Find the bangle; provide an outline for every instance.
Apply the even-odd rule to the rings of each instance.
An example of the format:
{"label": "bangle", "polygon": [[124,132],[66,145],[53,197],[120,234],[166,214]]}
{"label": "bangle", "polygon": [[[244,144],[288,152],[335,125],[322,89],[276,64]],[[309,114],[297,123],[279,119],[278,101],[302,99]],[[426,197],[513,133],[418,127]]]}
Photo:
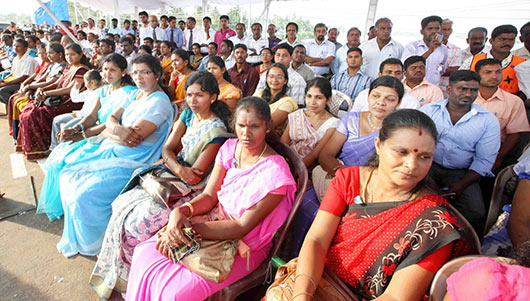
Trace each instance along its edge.
{"label": "bangle", "polygon": [[299,274],[295,276],[294,281],[295,283],[296,281],[296,279],[301,276],[307,277],[310,281],[311,285],[312,285],[314,290],[316,290],[317,287],[316,286],[311,276],[306,274]]}
{"label": "bangle", "polygon": [[87,138],[84,130],[82,130],[81,133],[84,139],[86,139]]}
{"label": "bangle", "polygon": [[193,206],[188,202],[184,203],[181,207],[184,207],[185,206],[189,208],[190,214],[187,218],[186,216],[186,219],[191,220],[191,219],[193,216]]}
{"label": "bangle", "polygon": [[292,299],[296,299],[294,298],[305,295],[311,297],[309,298],[313,298],[313,295],[309,293],[305,292],[300,292],[302,293],[299,293],[293,296]]}
{"label": "bangle", "polygon": [[333,168],[333,172],[336,172],[336,170],[342,168],[343,165],[338,165]]}

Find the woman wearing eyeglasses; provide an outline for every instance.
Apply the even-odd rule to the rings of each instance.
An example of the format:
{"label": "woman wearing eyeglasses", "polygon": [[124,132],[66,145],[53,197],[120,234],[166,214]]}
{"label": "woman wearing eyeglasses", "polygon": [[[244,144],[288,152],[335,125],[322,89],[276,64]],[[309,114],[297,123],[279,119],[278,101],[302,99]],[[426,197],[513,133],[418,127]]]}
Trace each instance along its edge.
{"label": "woman wearing eyeglasses", "polygon": [[60,196],[64,209],[64,228],[62,238],[57,247],[59,251],[68,257],[79,253],[91,256],[98,254],[108,222],[112,212],[111,204],[130,178],[134,170],[152,163],[160,158],[164,143],[175,119],[175,109],[169,98],[161,88],[160,81],[163,72],[159,61],[151,55],[141,55],[133,60],[132,75],[138,89],[128,94],[130,101],[125,101],[108,117],[100,146],[92,153],[79,160],[68,165],[59,174]]}
{"label": "woman wearing eyeglasses", "polygon": [[266,100],[269,104],[272,116],[272,128],[275,129],[280,137],[287,121],[288,114],[295,111],[298,107],[296,101],[292,98],[286,95],[288,79],[288,72],[286,67],[280,63],[274,63],[269,69],[266,74],[266,85],[265,89],[257,90],[254,95],[261,97]]}

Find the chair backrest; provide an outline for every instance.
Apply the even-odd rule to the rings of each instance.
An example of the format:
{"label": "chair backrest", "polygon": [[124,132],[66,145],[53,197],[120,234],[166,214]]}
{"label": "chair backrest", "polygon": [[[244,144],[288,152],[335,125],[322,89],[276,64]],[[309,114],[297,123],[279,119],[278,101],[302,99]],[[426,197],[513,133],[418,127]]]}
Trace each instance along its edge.
{"label": "chair backrest", "polygon": [[[331,113],[337,116],[338,116],[339,111],[342,107],[342,109],[346,109],[346,111],[350,111],[353,105],[353,101],[350,96],[338,90],[332,90],[332,98],[331,102],[329,105],[330,114]],[[342,106],[345,101],[347,105],[347,109]]]}
{"label": "chair backrest", "polygon": [[482,254],[481,251],[481,243],[479,238],[475,230],[474,229],[464,216],[455,208],[452,205],[448,204],[453,210],[454,214],[458,217],[460,223],[466,235],[471,248],[470,253],[471,254]]}
{"label": "chair backrest", "polygon": [[491,198],[483,235],[486,235],[490,229],[496,221],[500,213],[502,206],[509,200],[504,194],[504,190],[507,182],[514,176],[513,167],[515,165],[510,165],[501,170],[496,177]]}
{"label": "chair backrest", "polygon": [[[459,270],[461,266],[472,260],[480,258],[485,256],[477,255],[470,255],[456,258],[448,262],[441,267],[435,275],[431,284],[429,295],[429,301],[442,301],[446,295],[447,289],[447,285],[446,281],[453,273]],[[492,257],[497,261],[501,263],[511,264],[515,263],[513,259],[502,257]]]}
{"label": "chair backrest", "polygon": [[297,185],[297,189],[294,202],[291,210],[284,224],[277,232],[274,238],[274,242],[271,251],[271,255],[274,255],[278,253],[282,244],[285,239],[290,226],[304,196],[308,183],[308,174],[307,169],[302,159],[299,154],[287,145],[282,143],[277,150],[287,159],[290,164],[292,173]]}

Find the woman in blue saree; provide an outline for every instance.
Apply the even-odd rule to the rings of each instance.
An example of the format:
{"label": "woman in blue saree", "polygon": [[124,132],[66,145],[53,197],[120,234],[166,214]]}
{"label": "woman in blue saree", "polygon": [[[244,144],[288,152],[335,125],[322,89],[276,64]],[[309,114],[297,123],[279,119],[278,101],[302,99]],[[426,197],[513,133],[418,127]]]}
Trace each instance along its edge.
{"label": "woman in blue saree", "polygon": [[162,90],[160,83],[162,69],[158,60],[151,55],[141,55],[133,60],[132,74],[136,84],[139,89],[130,93],[130,104],[123,104],[108,117],[103,134],[105,138],[94,152],[86,155],[78,161],[67,166],[61,171],[59,177],[61,198],[64,210],[64,228],[62,238],[57,247],[60,252],[67,257],[80,253],[91,256],[99,252],[106,227],[112,212],[111,204],[136,169],[152,163],[160,158],[162,149],[175,118],[175,109],[168,97]]}
{"label": "woman in blue saree", "polygon": [[105,81],[109,84],[97,90],[98,98],[93,110],[90,114],[83,118],[74,126],[62,130],[59,134],[61,142],[51,153],[44,165],[44,169],[47,173],[42,186],[37,211],[39,213],[46,213],[50,221],[61,218],[64,213],[59,192],[59,173],[67,164],[74,163],[87,154],[93,152],[99,147],[103,137],[100,133],[105,129],[105,122],[112,112],[120,106],[130,102],[129,92],[138,89],[135,87],[131,77],[127,73],[127,61],[123,56],[114,53],[107,56],[103,59],[103,66],[102,70]]}

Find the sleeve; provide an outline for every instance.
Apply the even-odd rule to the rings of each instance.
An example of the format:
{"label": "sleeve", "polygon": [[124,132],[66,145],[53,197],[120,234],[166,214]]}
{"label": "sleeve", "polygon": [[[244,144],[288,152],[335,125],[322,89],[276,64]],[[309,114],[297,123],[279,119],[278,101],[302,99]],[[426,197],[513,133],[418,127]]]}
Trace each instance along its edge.
{"label": "sleeve", "polygon": [[452,253],[453,247],[453,242],[448,244],[437,250],[416,264],[419,266],[435,274],[441,267],[444,264],[449,260]]}
{"label": "sleeve", "polygon": [[194,115],[191,109],[187,108],[182,112],[180,116],[180,120],[188,127],[191,126],[191,123],[193,119]]}
{"label": "sleeve", "polygon": [[[143,120],[148,121],[154,124],[158,127],[163,123],[169,121],[173,115],[174,111],[172,104],[166,96],[165,98],[157,96],[151,96],[156,99],[149,100],[150,104],[141,115],[137,117],[137,120]],[[169,123],[172,124],[172,122]]]}
{"label": "sleeve", "polygon": [[524,104],[518,97],[514,97],[513,102],[512,100],[513,105],[511,107],[510,117],[508,122],[506,126],[506,134],[510,134],[522,132],[526,132],[530,130],[529,125],[528,119],[524,105]]}
{"label": "sleeve", "polygon": [[468,70],[470,69],[473,58],[473,56],[470,57],[463,61],[460,67],[459,66],[459,70]]}
{"label": "sleeve", "polygon": [[348,123],[349,119],[350,119],[352,114],[348,113],[346,113],[341,119],[339,124],[336,130],[340,133],[347,137],[349,136]]}
{"label": "sleeve", "polygon": [[401,59],[403,63],[407,58],[411,56],[416,55],[415,50],[413,43],[408,43],[404,48],[403,53]]}
{"label": "sleeve", "polygon": [[251,96],[249,95],[253,95],[256,90],[259,80],[259,75],[258,71],[254,68],[250,72],[249,77],[247,83],[247,88],[246,95]]}
{"label": "sleeve", "polygon": [[29,59],[28,58],[28,62],[25,64],[24,68],[21,73],[22,73],[22,76],[26,75],[29,76],[33,74],[35,72],[39,65],[37,61],[33,58]]}
{"label": "sleeve", "polygon": [[352,107],[350,111],[351,112],[361,112],[362,110],[365,98],[365,92],[364,90],[360,92],[355,99]]}
{"label": "sleeve", "polygon": [[500,126],[499,121],[495,122],[493,114],[489,113],[488,115],[490,118],[484,122],[485,130],[482,137],[478,141],[475,148],[475,155],[469,169],[474,171],[483,176],[494,176],[491,171],[491,169],[496,159],[498,151],[500,147]]}
{"label": "sleeve", "polygon": [[[256,88],[256,91],[257,93],[260,89],[261,90],[265,89],[266,85],[266,73],[264,73],[260,76],[258,84]],[[255,95],[253,96],[257,96],[255,92]]]}
{"label": "sleeve", "polygon": [[333,43],[329,43],[330,45],[328,47],[328,53],[326,58],[330,56],[333,57],[335,57],[336,53],[336,47]]}
{"label": "sleeve", "polygon": [[353,204],[354,197],[358,195],[360,191],[359,182],[359,166],[352,166],[350,167],[337,170],[336,175],[330,184],[322,200],[319,210],[323,210],[340,217],[344,212],[349,204]]}
{"label": "sleeve", "polygon": [[278,106],[278,109],[289,113],[294,112],[297,108],[296,103],[289,97],[287,97],[282,100],[279,101],[283,102]]}
{"label": "sleeve", "polygon": [[461,65],[462,63],[462,52],[460,48],[458,47],[456,47],[456,53],[451,59],[451,60],[448,65],[450,66],[448,67],[456,67]]}
{"label": "sleeve", "polygon": [[234,157],[234,153],[235,147],[237,143],[237,139],[228,139],[221,147],[218,152],[215,159],[215,163],[221,166],[227,170],[232,167],[231,161],[233,161]]}
{"label": "sleeve", "polygon": [[516,74],[518,81],[519,89],[528,97],[526,98],[530,98],[530,61],[526,61],[526,62],[520,64],[515,67]]}
{"label": "sleeve", "polygon": [[337,78],[338,74],[334,74],[330,80],[330,82],[332,89],[338,90]]}

